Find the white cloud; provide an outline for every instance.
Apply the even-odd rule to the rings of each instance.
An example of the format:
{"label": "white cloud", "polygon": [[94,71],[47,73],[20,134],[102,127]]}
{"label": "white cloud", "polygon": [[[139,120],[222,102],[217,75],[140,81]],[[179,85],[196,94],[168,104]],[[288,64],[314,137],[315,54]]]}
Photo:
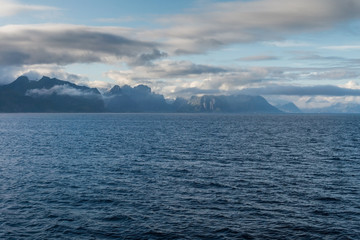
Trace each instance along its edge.
{"label": "white cloud", "polygon": [[89,92],[74,88],[70,86],[65,84],[66,85],[57,85],[49,89],[44,88],[40,89],[32,89],[27,91],[25,95],[36,97],[47,96],[55,94],[58,95],[64,95],[78,97],[87,97],[95,96],[94,92],[89,91]]}
{"label": "white cloud", "polygon": [[306,47],[311,46],[311,44],[306,42],[295,41],[291,40],[285,40],[283,41],[274,41],[264,42],[264,44],[273,46],[286,48],[287,47]]}
{"label": "white cloud", "polygon": [[358,71],[351,70],[347,69],[335,69],[333,70],[332,69],[323,71],[322,70],[312,71],[305,73],[301,74],[300,76],[305,79],[324,80],[336,80],[351,79],[360,77],[360,72]]}
{"label": "white cloud", "polygon": [[295,96],[360,96],[360,92],[359,89],[342,88],[338,86],[332,85],[323,85],[307,86],[285,85],[273,84],[269,84],[264,86],[255,88],[249,88],[242,90],[242,93],[254,95],[272,95]]}
{"label": "white cloud", "polygon": [[51,78],[55,78],[71,82],[78,84],[81,83],[81,84],[88,83],[89,81],[88,77],[84,75],[80,75],[67,72],[63,66],[59,66],[55,64],[42,64],[38,65],[34,65],[14,66],[4,66],[0,67],[0,74],[1,76],[0,81],[0,85],[9,83],[13,81],[20,76],[28,76],[32,80],[39,80],[43,76],[47,76]]}
{"label": "white cloud", "polygon": [[102,91],[105,90],[105,91],[110,89],[114,84],[110,84],[112,83],[96,80],[92,81],[81,82],[81,85],[85,85],[91,88],[97,88],[97,89]]}
{"label": "white cloud", "polygon": [[0,17],[7,17],[12,16],[18,14],[22,12],[43,11],[51,11],[58,10],[58,9],[53,7],[40,5],[35,5],[23,4],[13,0],[0,0]]}
{"label": "white cloud", "polygon": [[344,84],[340,84],[339,87],[341,87],[351,89],[360,89],[360,85],[357,81],[351,80],[353,81],[349,81]]}
{"label": "white cloud", "polygon": [[[334,95],[338,94],[343,95],[359,94],[358,92],[350,91],[346,89],[340,89],[335,85],[329,83],[329,81],[334,81],[350,79],[356,79],[360,77],[360,70],[355,68],[351,69],[339,68],[297,68],[275,67],[231,67],[203,65],[195,64],[188,61],[178,61],[163,60],[154,62],[151,66],[139,66],[125,70],[118,70],[108,71],[105,75],[120,85],[129,85],[134,86],[140,84],[144,84],[148,85],[159,93],[172,97],[177,96],[188,96],[191,94],[209,92],[220,94],[232,94],[247,88],[261,88],[270,84],[277,85],[284,85],[284,88],[268,88],[263,91],[259,91],[253,94],[269,94],[269,90],[272,94],[295,95],[299,96],[308,94],[313,95]],[[322,83],[319,87],[301,88],[297,88],[293,84],[306,81],[309,85],[314,85],[315,81],[321,81]]]}
{"label": "white cloud", "polygon": [[273,68],[258,67],[244,68],[234,68],[195,64],[188,61],[177,61],[164,60],[155,62],[150,66],[138,66],[128,70],[110,71],[105,74],[108,78],[113,79],[118,85],[129,85],[134,86],[140,84],[144,84],[148,85],[154,90],[167,96],[186,95],[185,89],[189,90],[189,93],[194,93],[194,89],[198,89],[200,92],[207,91],[211,91],[220,93],[224,93],[241,89],[247,86],[255,85],[273,78],[277,78],[282,75],[280,70]]}
{"label": "white cloud", "polygon": [[350,50],[358,50],[360,49],[360,45],[339,45],[335,46],[327,46],[321,47],[322,49],[335,50],[343,51]]}

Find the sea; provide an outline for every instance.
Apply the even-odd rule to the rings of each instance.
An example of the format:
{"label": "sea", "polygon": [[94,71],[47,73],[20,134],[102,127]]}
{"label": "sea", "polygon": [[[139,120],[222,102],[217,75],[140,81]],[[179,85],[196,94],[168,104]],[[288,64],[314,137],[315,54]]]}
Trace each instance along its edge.
{"label": "sea", "polygon": [[276,115],[196,114],[53,114],[0,114],[0,239],[216,239],[360,239],[360,115],[344,115],[280,114]]}

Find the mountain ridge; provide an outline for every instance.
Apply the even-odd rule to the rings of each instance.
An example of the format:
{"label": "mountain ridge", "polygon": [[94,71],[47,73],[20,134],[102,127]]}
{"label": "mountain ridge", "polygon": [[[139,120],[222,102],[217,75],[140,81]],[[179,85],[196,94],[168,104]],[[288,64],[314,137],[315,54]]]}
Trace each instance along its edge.
{"label": "mountain ridge", "polygon": [[165,112],[210,113],[281,113],[281,111],[269,103],[261,96],[240,95],[232,95],[228,96],[222,95],[218,96],[212,95],[194,96],[189,99],[178,98],[171,103],[165,99],[163,95],[152,92],[151,88],[145,85],[140,85],[133,87],[126,85],[121,87],[117,85],[113,86],[110,90],[102,94],[98,89],[81,86],[70,82],[44,76],[38,80],[31,80],[25,76],[21,76],[9,84],[0,86],[0,112],[155,112]]}
{"label": "mountain ridge", "polygon": [[65,81],[54,78],[44,77],[37,81],[31,80],[25,76],[21,76],[11,83],[6,85],[0,86],[0,112],[104,112],[105,110],[100,92],[96,89],[83,86],[79,86],[70,82]]}

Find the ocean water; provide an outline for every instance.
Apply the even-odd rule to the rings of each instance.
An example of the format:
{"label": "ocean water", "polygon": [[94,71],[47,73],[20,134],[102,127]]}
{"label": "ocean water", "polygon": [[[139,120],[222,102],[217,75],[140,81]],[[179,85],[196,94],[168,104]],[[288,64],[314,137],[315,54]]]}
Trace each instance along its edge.
{"label": "ocean water", "polygon": [[0,114],[0,239],[360,239],[360,115],[242,115],[154,114]]}

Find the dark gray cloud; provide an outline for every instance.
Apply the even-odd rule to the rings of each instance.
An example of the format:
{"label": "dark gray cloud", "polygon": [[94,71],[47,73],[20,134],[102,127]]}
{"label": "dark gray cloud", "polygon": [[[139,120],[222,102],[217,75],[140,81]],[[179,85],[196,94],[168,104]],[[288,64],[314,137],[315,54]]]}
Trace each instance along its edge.
{"label": "dark gray cloud", "polygon": [[[187,61],[172,61],[166,60],[160,61],[150,65],[149,64],[138,66],[134,66],[131,70],[119,71],[110,71],[105,74],[110,78],[120,82],[120,84],[131,84],[131,80],[136,83],[140,82],[144,83],[144,80],[155,79],[163,79],[186,78],[194,78],[197,76],[201,76],[205,74],[213,74],[226,73],[228,70],[224,68],[209,65],[195,64],[191,62]],[[128,82],[124,82],[125,79]]]}
{"label": "dark gray cloud", "polygon": [[293,60],[309,60],[326,61],[347,61],[348,59],[342,57],[334,56],[323,56],[315,54],[302,54],[299,56],[297,56],[292,59]]}
{"label": "dark gray cloud", "polygon": [[287,86],[273,85],[275,86],[270,86],[258,88],[248,88],[239,92],[246,94],[255,95],[277,95],[298,96],[360,96],[360,89],[356,89],[342,88],[337,86],[329,85],[307,86]]}
{"label": "dark gray cloud", "polygon": [[240,58],[237,60],[244,61],[263,61],[278,60],[279,58],[275,56],[259,55],[261,56],[251,56]]}
{"label": "dark gray cloud", "polygon": [[168,76],[176,77],[180,77],[190,75],[196,75],[207,74],[211,73],[213,74],[225,72],[229,71],[224,68],[212,66],[205,65],[199,64],[191,64],[187,66],[189,67],[187,68],[183,68],[173,69],[173,71],[168,73],[170,75]]}
{"label": "dark gray cloud", "polygon": [[162,58],[164,58],[168,56],[168,54],[157,49],[152,49],[154,50],[150,53],[142,53],[131,62],[128,63],[133,66],[150,65],[152,64],[152,61]]}
{"label": "dark gray cloud", "polygon": [[12,27],[10,26],[0,27],[0,65],[7,65],[57,64],[64,65],[75,63],[108,62],[121,59],[130,61],[133,59],[139,59],[143,62],[147,60],[150,61],[156,58],[157,51],[157,44],[150,42],[145,42],[131,39],[120,34],[110,31],[112,29],[100,28],[94,28],[81,26],[63,25],[30,25],[28,26],[20,26]]}

